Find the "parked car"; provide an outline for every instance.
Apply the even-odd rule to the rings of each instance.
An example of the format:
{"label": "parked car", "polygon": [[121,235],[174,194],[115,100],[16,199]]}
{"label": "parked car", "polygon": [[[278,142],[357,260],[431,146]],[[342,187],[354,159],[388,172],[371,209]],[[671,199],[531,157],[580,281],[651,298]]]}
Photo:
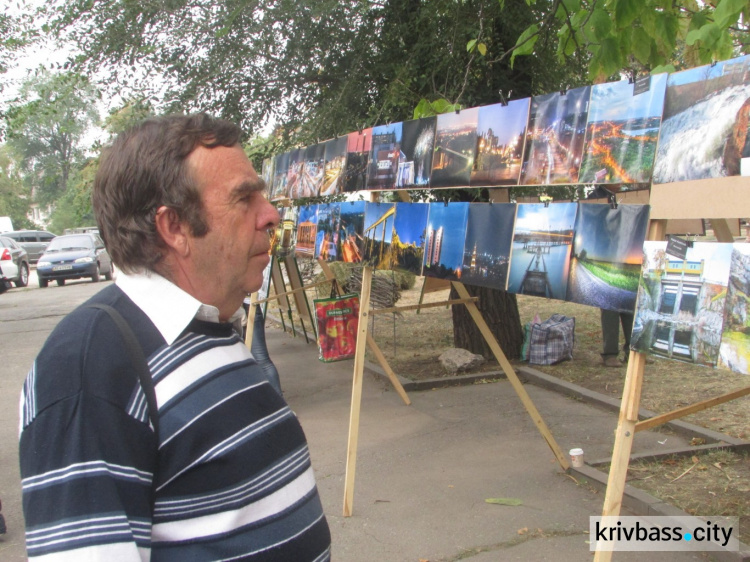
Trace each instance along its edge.
{"label": "parked car", "polygon": [[0,294],[4,293],[12,286],[10,280],[7,279],[4,274],[1,265],[0,266]]}
{"label": "parked car", "polygon": [[44,252],[48,244],[56,235],[47,231],[39,230],[21,230],[3,233],[2,235],[11,238],[27,251],[29,262],[34,265]]}
{"label": "parked car", "polygon": [[27,252],[14,240],[4,235],[0,237],[0,260],[5,276],[14,283],[16,287],[23,287],[27,286],[29,277],[29,261]]}
{"label": "parked car", "polygon": [[54,280],[59,285],[64,285],[66,280],[90,277],[93,282],[98,282],[102,274],[106,280],[111,280],[113,275],[113,265],[102,240],[98,234],[87,233],[57,236],[51,241],[37,263],[37,277],[41,288],[47,287],[50,280]]}

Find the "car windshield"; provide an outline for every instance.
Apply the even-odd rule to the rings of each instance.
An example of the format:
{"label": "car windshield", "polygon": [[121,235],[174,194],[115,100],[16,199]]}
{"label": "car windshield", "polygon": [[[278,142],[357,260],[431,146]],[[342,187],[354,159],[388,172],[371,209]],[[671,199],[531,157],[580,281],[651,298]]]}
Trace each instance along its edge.
{"label": "car windshield", "polygon": [[93,249],[93,241],[91,237],[87,236],[61,236],[53,239],[46,248],[46,253],[62,251],[83,250]]}

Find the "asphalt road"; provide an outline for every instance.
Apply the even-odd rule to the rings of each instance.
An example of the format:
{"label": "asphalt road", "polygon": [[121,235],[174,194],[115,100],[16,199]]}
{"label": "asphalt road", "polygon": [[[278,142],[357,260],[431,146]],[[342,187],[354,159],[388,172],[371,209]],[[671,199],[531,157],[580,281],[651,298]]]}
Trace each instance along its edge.
{"label": "asphalt road", "polygon": [[13,288],[0,296],[0,328],[2,356],[0,366],[0,498],[8,529],[7,535],[0,536],[0,560],[7,562],[26,560],[24,540],[17,447],[18,435],[18,407],[20,390],[34,358],[50,332],[68,312],[111,283],[107,281],[93,283],[89,280],[68,281],[65,286],[60,287],[53,283],[44,289],[39,289],[35,270],[31,271],[28,287],[24,288]]}

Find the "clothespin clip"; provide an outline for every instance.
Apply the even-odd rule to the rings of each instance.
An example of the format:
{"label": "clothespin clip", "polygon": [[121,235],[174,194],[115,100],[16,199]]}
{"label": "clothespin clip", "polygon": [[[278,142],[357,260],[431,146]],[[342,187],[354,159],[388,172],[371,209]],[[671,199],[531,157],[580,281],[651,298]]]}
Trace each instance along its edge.
{"label": "clothespin clip", "polygon": [[547,195],[543,195],[539,197],[540,201],[543,203],[545,208],[548,208],[550,203],[551,202],[553,198]]}
{"label": "clothespin clip", "polygon": [[[508,106],[508,102],[505,96],[504,95],[502,90],[500,90],[499,93],[500,98],[500,102],[502,106]],[[508,97],[510,97],[512,90],[510,90],[508,94]]]}
{"label": "clothespin clip", "polygon": [[618,205],[616,197],[616,195],[612,194],[609,197],[610,207],[613,209],[617,209]]}
{"label": "clothespin clip", "polygon": [[455,114],[458,115],[460,114],[461,110],[460,108],[459,108],[455,110]]}
{"label": "clothespin clip", "polygon": [[561,96],[565,96],[567,92],[567,88],[560,90],[560,94]]}

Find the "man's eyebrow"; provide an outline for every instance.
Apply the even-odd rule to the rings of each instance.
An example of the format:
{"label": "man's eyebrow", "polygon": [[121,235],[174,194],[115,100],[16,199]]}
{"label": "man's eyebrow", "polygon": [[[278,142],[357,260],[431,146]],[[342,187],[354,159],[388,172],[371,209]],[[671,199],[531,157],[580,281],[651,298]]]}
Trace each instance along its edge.
{"label": "man's eyebrow", "polygon": [[231,193],[232,197],[238,199],[244,196],[258,191],[263,192],[267,189],[266,183],[261,177],[256,180],[246,180],[236,186]]}

